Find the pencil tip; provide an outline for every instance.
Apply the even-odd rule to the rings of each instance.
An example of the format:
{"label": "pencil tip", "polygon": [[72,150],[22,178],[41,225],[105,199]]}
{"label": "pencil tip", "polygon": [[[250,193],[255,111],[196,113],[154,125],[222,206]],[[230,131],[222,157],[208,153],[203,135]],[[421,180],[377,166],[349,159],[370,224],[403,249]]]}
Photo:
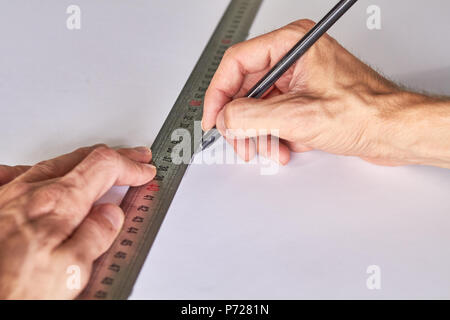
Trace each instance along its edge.
{"label": "pencil tip", "polygon": [[212,145],[215,140],[215,137],[213,136],[212,135],[209,139],[202,141],[201,148],[201,150],[205,150],[206,149],[210,146]]}

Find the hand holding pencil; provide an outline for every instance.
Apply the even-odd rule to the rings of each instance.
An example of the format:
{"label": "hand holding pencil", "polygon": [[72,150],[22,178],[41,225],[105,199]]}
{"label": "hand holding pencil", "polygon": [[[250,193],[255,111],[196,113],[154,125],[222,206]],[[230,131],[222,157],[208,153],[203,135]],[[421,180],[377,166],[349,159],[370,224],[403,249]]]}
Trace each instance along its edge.
{"label": "hand holding pencil", "polygon": [[[215,125],[228,142],[232,144],[240,157],[248,161],[258,154],[284,164],[289,162],[291,152],[305,152],[315,149],[341,155],[357,156],[370,162],[383,165],[420,164],[450,167],[450,136],[446,122],[450,117],[447,100],[406,91],[381,76],[350,53],[326,33],[291,67],[270,88],[261,99],[246,98],[246,93],[306,34],[314,27],[315,23],[308,20],[299,20],[280,29],[236,45],[227,51],[206,93],[202,125],[204,130],[209,130]],[[265,133],[271,130],[279,130],[279,152],[273,152],[257,139],[260,129]],[[257,134],[246,136],[245,143],[236,143],[237,139],[225,136],[229,130],[252,130]],[[270,145],[270,135],[266,141]]]}

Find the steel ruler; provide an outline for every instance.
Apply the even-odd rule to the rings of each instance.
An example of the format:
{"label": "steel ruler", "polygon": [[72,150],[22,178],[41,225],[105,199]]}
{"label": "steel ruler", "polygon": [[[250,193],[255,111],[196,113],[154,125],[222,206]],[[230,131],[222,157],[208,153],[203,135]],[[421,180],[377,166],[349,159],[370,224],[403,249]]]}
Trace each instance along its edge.
{"label": "steel ruler", "polygon": [[[141,187],[130,188],[123,200],[121,206],[126,215],[124,225],[116,240],[108,251],[95,262],[89,283],[79,297],[81,299],[127,299],[131,293],[137,278],[180,183],[189,164],[174,164],[171,157],[174,146],[181,141],[172,141],[171,137],[173,132],[179,128],[185,128],[194,138],[194,121],[201,121],[204,95],[226,49],[230,46],[246,39],[251,25],[255,17],[262,0],[232,0],[228,6],[204,50],[151,147],[153,155],[152,161],[157,168],[157,175],[153,181]],[[192,155],[199,146],[200,141],[193,141]]]}

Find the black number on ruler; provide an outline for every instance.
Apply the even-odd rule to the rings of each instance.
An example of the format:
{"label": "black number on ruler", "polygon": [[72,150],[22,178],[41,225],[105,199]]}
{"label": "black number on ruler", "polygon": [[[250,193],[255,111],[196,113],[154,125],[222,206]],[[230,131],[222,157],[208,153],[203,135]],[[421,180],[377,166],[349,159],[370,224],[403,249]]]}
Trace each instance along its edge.
{"label": "black number on ruler", "polygon": [[123,246],[132,246],[133,243],[134,242],[128,239],[123,239],[125,240],[122,240],[120,244]]}
{"label": "black number on ruler", "polygon": [[126,253],[121,251],[119,251],[115,253],[114,257],[118,259],[125,259],[126,257]]}
{"label": "black number on ruler", "polygon": [[101,282],[103,284],[108,285],[112,285],[113,283],[113,279],[109,277],[105,277]]}
{"label": "black number on ruler", "polygon": [[117,272],[116,273],[120,271],[120,266],[116,264],[112,264],[107,268],[111,271]]}
{"label": "black number on ruler", "polygon": [[134,227],[129,227],[127,231],[129,233],[135,234],[137,233],[139,229],[138,229]]}
{"label": "black number on ruler", "polygon": [[94,296],[96,297],[94,298],[105,299],[107,297],[107,293],[104,291],[100,290],[96,292]]}
{"label": "black number on ruler", "polygon": [[140,211],[147,212],[149,211],[149,207],[147,206],[142,205],[138,207],[137,210]]}
{"label": "black number on ruler", "polygon": [[144,218],[139,216],[135,216],[132,220],[133,222],[142,223],[144,220]]}
{"label": "black number on ruler", "polygon": [[152,201],[154,198],[154,196],[150,195],[144,195],[143,199],[146,200]]}

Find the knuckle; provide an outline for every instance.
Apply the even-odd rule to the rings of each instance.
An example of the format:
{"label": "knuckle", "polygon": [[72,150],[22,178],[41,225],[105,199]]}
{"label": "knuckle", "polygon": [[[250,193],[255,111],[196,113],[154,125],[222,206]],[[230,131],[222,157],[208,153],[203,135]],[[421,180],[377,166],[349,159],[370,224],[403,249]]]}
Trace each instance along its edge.
{"label": "knuckle", "polygon": [[52,176],[54,173],[58,168],[55,161],[54,161],[44,160],[46,161],[42,161],[34,165],[34,169],[38,171],[42,174],[48,177]]}
{"label": "knuckle", "polygon": [[81,147],[75,150],[75,153],[88,154],[97,148],[103,147],[107,148],[109,147],[105,144],[95,144],[97,145]]}
{"label": "knuckle", "polygon": [[298,38],[298,35],[307,33],[315,24],[315,22],[311,20],[307,19],[302,19],[293,22],[279,29],[284,37],[293,37]]}
{"label": "knuckle", "polygon": [[94,148],[90,155],[96,160],[99,161],[111,162],[115,162],[119,159],[119,155],[114,149],[110,148],[107,146],[102,145]]}
{"label": "knuckle", "polygon": [[295,25],[302,29],[303,30],[308,30],[315,26],[315,22],[313,20],[307,19],[301,19],[297,21],[292,24]]}
{"label": "knuckle", "polygon": [[56,211],[56,206],[60,199],[66,198],[68,190],[64,184],[57,182],[55,182],[44,186],[39,188],[32,192],[32,193],[27,204],[27,212],[30,218],[32,218],[46,214],[51,212]]}
{"label": "knuckle", "polygon": [[35,192],[35,196],[40,198],[49,199],[47,200],[54,199],[63,198],[67,191],[67,186],[59,181],[56,181],[37,189]]}
{"label": "knuckle", "polygon": [[107,144],[103,143],[99,143],[88,147],[85,148],[89,149],[98,148],[102,147],[109,148]]}
{"label": "knuckle", "polygon": [[12,191],[12,195],[15,196],[27,193],[33,189],[33,186],[30,184],[26,182],[18,181],[16,181],[8,185],[8,189]]}
{"label": "knuckle", "polygon": [[77,265],[82,265],[80,266],[89,265],[96,259],[94,258],[89,249],[87,250],[71,250],[69,254],[71,256],[71,260]]}
{"label": "knuckle", "polygon": [[231,46],[226,50],[224,54],[224,58],[229,58],[234,56],[238,47],[239,47],[239,44],[235,44]]}

